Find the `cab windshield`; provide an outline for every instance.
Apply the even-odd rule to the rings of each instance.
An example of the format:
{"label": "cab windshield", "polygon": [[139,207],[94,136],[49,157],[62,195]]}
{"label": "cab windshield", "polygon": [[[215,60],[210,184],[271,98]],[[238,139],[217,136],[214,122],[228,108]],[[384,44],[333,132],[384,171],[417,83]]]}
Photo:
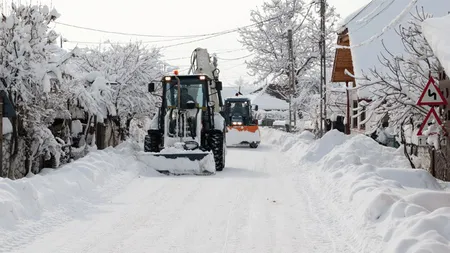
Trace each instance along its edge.
{"label": "cab windshield", "polygon": [[231,102],[230,104],[229,102],[228,108],[229,116],[237,116],[248,117],[249,115],[249,106],[247,102]]}
{"label": "cab windshield", "polygon": [[[187,101],[194,101],[197,108],[204,106],[205,102],[203,91],[203,83],[195,83],[183,84],[182,82],[180,87],[181,93],[181,107],[186,108]],[[178,84],[168,83],[166,85],[166,92],[167,106],[170,107],[177,106],[178,100]]]}

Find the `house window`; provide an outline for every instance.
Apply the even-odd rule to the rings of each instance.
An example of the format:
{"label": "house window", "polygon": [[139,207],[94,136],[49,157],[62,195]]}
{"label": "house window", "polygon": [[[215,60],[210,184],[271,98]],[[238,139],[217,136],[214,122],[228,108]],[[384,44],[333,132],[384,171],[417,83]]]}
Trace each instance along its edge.
{"label": "house window", "polygon": [[[357,100],[353,100],[352,115],[355,116],[359,113],[354,109],[358,108],[358,102]],[[352,117],[352,127],[354,128],[358,128],[358,117],[354,117],[353,119]]]}
{"label": "house window", "polygon": [[[361,117],[361,122],[363,122],[366,118],[366,107],[363,107],[362,110],[360,117]],[[361,124],[360,127],[360,129],[365,130],[365,124]]]}
{"label": "house window", "polygon": [[383,117],[382,122],[382,127],[385,128],[389,126],[389,115],[387,114]]}

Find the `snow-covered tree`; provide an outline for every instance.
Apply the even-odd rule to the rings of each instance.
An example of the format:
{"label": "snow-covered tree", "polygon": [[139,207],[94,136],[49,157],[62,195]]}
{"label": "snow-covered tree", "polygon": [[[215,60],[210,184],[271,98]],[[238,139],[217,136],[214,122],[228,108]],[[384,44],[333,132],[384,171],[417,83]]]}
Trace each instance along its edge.
{"label": "snow-covered tree", "polygon": [[[12,10],[8,16],[3,15],[0,25],[0,81],[2,85],[1,89],[6,91],[16,111],[18,117],[12,121],[13,127],[13,136],[11,146],[11,156],[8,177],[13,178],[21,174],[13,175],[16,168],[25,168],[22,174],[29,172],[36,157],[41,155],[59,157],[61,149],[59,144],[48,128],[56,116],[60,113],[53,100],[55,96],[51,94],[52,87],[55,83],[54,80],[61,80],[60,67],[66,61],[55,61],[55,57],[60,52],[56,44],[57,34],[48,27],[59,15],[55,10],[51,10],[46,6],[17,6],[12,3]],[[25,160],[25,165],[21,164]]]}
{"label": "snow-covered tree", "polygon": [[401,55],[395,55],[390,52],[388,47],[385,48],[386,53],[380,55],[379,60],[389,71],[383,72],[374,69],[370,70],[371,76],[366,75],[365,77],[368,81],[367,88],[375,87],[375,89],[371,89],[373,93],[373,102],[367,106],[369,114],[366,121],[376,124],[372,127],[380,126],[382,117],[388,116],[390,124],[398,129],[403,122],[413,122],[413,124],[420,123],[427,113],[427,108],[415,105],[418,99],[425,86],[428,81],[430,74],[435,75],[443,70],[438,60],[434,55],[432,50],[423,35],[421,29],[421,22],[431,16],[427,14],[422,10],[416,9],[416,13],[412,17],[405,25],[400,25],[396,31],[405,48],[405,54]]}
{"label": "snow-covered tree", "polygon": [[[249,51],[254,53],[254,58],[247,62],[247,67],[251,70],[250,74],[256,76],[259,82],[267,78],[272,79],[271,83],[276,83],[277,92],[284,95],[287,100],[288,91],[289,63],[287,32],[288,28],[293,30],[293,46],[295,75],[297,78],[298,91],[306,83],[310,83],[312,74],[308,75],[308,71],[320,65],[319,51],[320,31],[320,18],[319,14],[316,10],[317,5],[315,2],[307,3],[303,0],[288,0],[284,1],[276,0],[270,0],[262,5],[261,9],[257,8],[251,12],[251,20],[255,25],[240,30],[240,41]],[[328,6],[326,14],[326,33],[327,57],[331,59],[333,49],[331,44],[335,42],[335,34],[334,25],[337,21],[338,17],[333,7]],[[317,88],[321,81],[313,83]]]}
{"label": "snow-covered tree", "polygon": [[149,93],[147,89],[149,83],[161,77],[163,64],[160,51],[156,48],[148,49],[140,43],[130,43],[125,45],[115,44],[110,44],[106,50],[90,49],[82,53],[76,63],[80,72],[84,73],[85,79],[90,85],[87,85],[88,90],[95,93],[96,104],[103,109],[104,116],[119,116],[120,124],[121,129],[127,129],[129,121],[135,116],[150,115],[154,113],[156,97]]}

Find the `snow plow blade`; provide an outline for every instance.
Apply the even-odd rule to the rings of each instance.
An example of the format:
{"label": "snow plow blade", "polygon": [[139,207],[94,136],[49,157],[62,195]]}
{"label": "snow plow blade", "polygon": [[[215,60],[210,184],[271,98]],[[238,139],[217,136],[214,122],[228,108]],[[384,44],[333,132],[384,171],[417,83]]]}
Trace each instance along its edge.
{"label": "snow plow blade", "polygon": [[167,175],[214,175],[216,171],[215,168],[215,164],[213,154],[209,152],[186,152],[164,153],[160,153],[140,152],[138,155],[138,159],[149,167],[153,168],[160,173]]}
{"label": "snow plow blade", "polygon": [[228,126],[226,135],[227,141],[227,146],[232,146],[249,145],[250,143],[250,147],[256,148],[260,143],[261,141],[260,131],[258,126],[253,125],[251,126]]}

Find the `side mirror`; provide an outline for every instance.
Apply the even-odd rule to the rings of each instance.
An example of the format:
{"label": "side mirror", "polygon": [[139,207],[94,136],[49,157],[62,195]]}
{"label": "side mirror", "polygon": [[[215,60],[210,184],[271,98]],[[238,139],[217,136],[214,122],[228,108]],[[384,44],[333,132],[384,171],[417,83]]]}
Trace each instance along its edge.
{"label": "side mirror", "polygon": [[258,105],[255,105],[255,109],[253,110],[258,111],[259,108]]}
{"label": "side mirror", "polygon": [[196,104],[195,101],[190,100],[186,102],[186,108],[189,109],[195,109]]}
{"label": "side mirror", "polygon": [[148,87],[148,91],[151,93],[153,93],[155,90],[155,84],[153,83],[149,83]]}
{"label": "side mirror", "polygon": [[221,91],[223,87],[222,86],[222,82],[220,81],[216,81],[215,84],[215,89],[219,91]]}

